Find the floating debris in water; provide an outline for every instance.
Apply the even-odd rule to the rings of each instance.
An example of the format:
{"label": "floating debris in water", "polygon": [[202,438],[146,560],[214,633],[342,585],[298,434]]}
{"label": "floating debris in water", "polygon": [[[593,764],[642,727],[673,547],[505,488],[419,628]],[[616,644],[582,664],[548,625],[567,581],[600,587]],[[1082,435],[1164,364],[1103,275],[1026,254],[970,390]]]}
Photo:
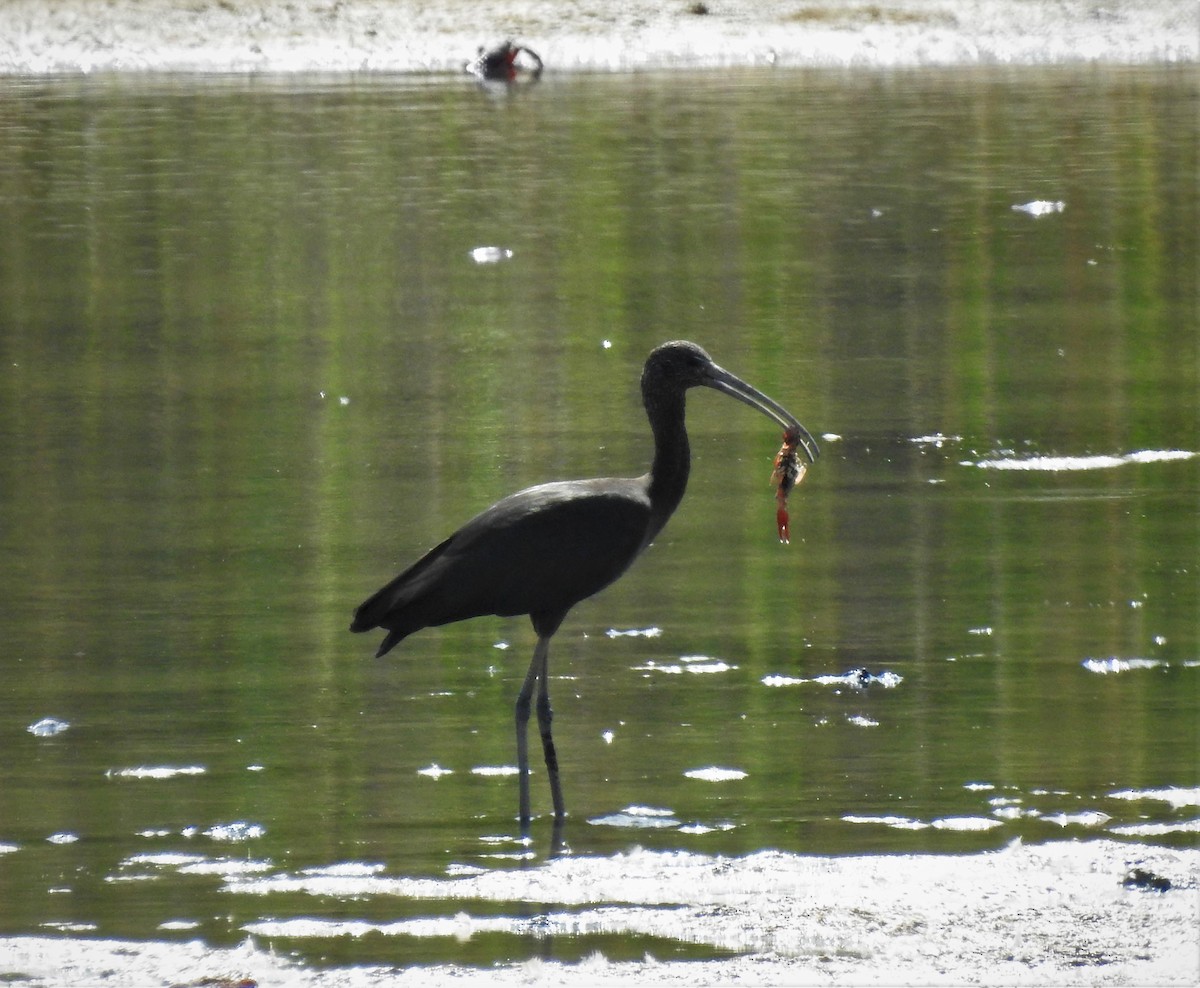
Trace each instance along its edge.
{"label": "floating debris in water", "polygon": [[1141,450],[1119,455],[1111,454],[1068,456],[1033,455],[1026,457],[1006,455],[972,461],[963,461],[962,465],[977,467],[983,469],[1031,471],[1079,471],[1115,468],[1132,464],[1146,464],[1187,460],[1196,456],[1197,452],[1184,450]]}
{"label": "floating debris in water", "polygon": [[862,668],[837,675],[828,674],[809,678],[792,677],[783,675],[771,675],[763,677],[761,681],[765,686],[778,687],[811,683],[820,685],[849,686],[856,689],[864,689],[875,684],[886,689],[895,688],[903,681],[903,677],[893,672],[883,671],[877,674],[872,674]]}
{"label": "floating debris in water", "polygon": [[4,843],[0,843],[0,854],[14,853],[20,849],[19,845]]}
{"label": "floating debris in water", "polygon": [[1082,661],[1083,668],[1090,672],[1103,675],[1114,674],[1135,670],[1156,669],[1166,665],[1160,660],[1141,658],[1122,659],[1117,657],[1110,657],[1105,659],[1088,658]]}
{"label": "floating debris in water", "polygon": [[715,832],[726,832],[736,829],[737,824],[727,821],[714,825],[708,825],[699,823],[695,823],[684,825],[679,828],[679,833],[690,835],[702,835]]}
{"label": "floating debris in water", "polygon": [[195,929],[200,926],[200,922],[189,920],[169,920],[158,924],[158,929],[165,931],[187,931]]}
{"label": "floating debris in water", "polygon": [[963,437],[959,435],[948,436],[939,432],[932,434],[910,438],[910,442],[916,445],[929,446],[940,449],[947,444],[961,442]]}
{"label": "floating debris in water", "polygon": [[1063,212],[1065,208],[1065,202],[1061,201],[1035,200],[1021,204],[1015,204],[1011,207],[1013,211],[1021,212],[1034,217],[1039,217]]}
{"label": "floating debris in water", "polygon": [[146,866],[180,868],[207,860],[206,856],[199,854],[187,852],[162,852],[158,853],[151,853],[135,854],[129,857],[122,863],[122,867]]}
{"label": "floating debris in water", "polygon": [[1110,793],[1110,798],[1126,800],[1151,800],[1167,802],[1176,810],[1188,806],[1200,806],[1200,788],[1165,787],[1167,788],[1140,790],[1123,790]]}
{"label": "floating debris in water", "polygon": [[1000,820],[978,817],[946,817],[927,822],[906,817],[889,815],[883,816],[845,815],[841,818],[844,822],[858,824],[876,824],[903,830],[918,830],[931,828],[940,830],[969,832],[990,830],[1004,825]]}
{"label": "floating debris in water", "polygon": [[947,817],[933,820],[931,825],[934,829],[969,832],[974,831],[986,831],[1003,825],[1000,820],[972,816],[970,817]]}
{"label": "floating debris in water", "polygon": [[241,821],[237,821],[229,823],[214,825],[202,832],[204,836],[216,841],[227,842],[242,842],[262,837],[266,832],[265,828],[258,824]]}
{"label": "floating debris in water", "polygon": [[635,629],[621,630],[610,628],[605,633],[608,638],[629,637],[657,638],[663,634],[662,629],[656,626],[652,626],[644,629]]}
{"label": "floating debris in water", "polygon": [[503,845],[513,845],[523,847],[530,847],[532,844],[532,838],[527,836],[516,836],[509,834],[495,834],[491,835],[484,835],[479,838],[481,842],[492,846]]}
{"label": "floating debris in water", "polygon": [[451,878],[462,877],[476,877],[487,873],[487,869],[474,865],[470,865],[456,862],[452,862],[446,866],[445,872],[446,876]]}
{"label": "floating debris in water", "polygon": [[202,766],[186,766],[182,767],[162,766],[139,766],[125,769],[111,769],[106,771],[106,777],[115,778],[158,779],[167,779],[179,776],[191,776],[205,774],[207,770]]}
{"label": "floating debris in water", "polygon": [[274,871],[275,865],[269,860],[217,858],[218,859],[204,859],[181,866],[178,869],[181,874],[194,875],[211,875],[221,877],[227,880],[239,876],[261,874]]}
{"label": "floating debris in water", "polygon": [[437,780],[446,775],[453,774],[453,770],[440,767],[437,763],[433,763],[425,768],[417,770],[417,774]]}
{"label": "floating debris in water", "polygon": [[88,933],[96,931],[99,927],[95,922],[55,921],[48,921],[39,924],[41,928],[51,929],[66,933]]}
{"label": "floating debris in water", "polygon": [[992,814],[999,819],[1004,820],[1015,820],[1025,818],[1031,818],[1035,819],[1041,816],[1041,812],[1033,809],[1026,809],[1018,805],[999,804],[992,809]]}
{"label": "floating debris in water", "polygon": [[890,815],[879,816],[859,815],[848,814],[841,817],[843,822],[854,824],[877,824],[896,829],[910,830],[927,829],[929,824],[906,817]]}
{"label": "floating debris in water", "polygon": [[70,723],[50,717],[46,717],[29,726],[27,731],[37,737],[52,737],[62,733],[69,729]]}
{"label": "floating debris in water", "polygon": [[737,669],[737,666],[706,656],[680,656],[680,664],[659,664],[652,660],[643,665],[632,667],[634,671],[657,672],[672,675],[678,675],[686,672],[694,674],[710,674],[726,672]]}
{"label": "floating debris in water", "polygon": [[628,828],[657,829],[677,828],[682,824],[675,816],[673,811],[668,809],[638,805],[632,805],[616,813],[590,819],[588,822],[594,825]]}
{"label": "floating debris in water", "polygon": [[346,861],[301,869],[301,874],[323,877],[364,877],[378,874],[386,870],[386,865],[378,862]]}
{"label": "floating debris in water", "polygon": [[1064,813],[1044,814],[1041,818],[1050,823],[1053,823],[1061,827],[1073,826],[1094,827],[1102,826],[1112,819],[1109,815],[1099,811],[1081,811],[1076,813]]}
{"label": "floating debris in water", "polygon": [[880,726],[878,721],[872,719],[862,715],[846,716],[847,722],[856,726],[865,727],[875,727]]}
{"label": "floating debris in water", "polygon": [[501,766],[476,766],[471,769],[471,773],[475,775],[488,777],[507,776],[517,775],[520,772],[518,766],[505,765]]}
{"label": "floating debris in water", "polygon": [[60,845],[65,845],[74,843],[80,840],[79,835],[69,832],[58,832],[46,837],[47,841],[53,844]]}
{"label": "floating debris in water", "polygon": [[698,769],[690,770],[683,773],[686,778],[709,782],[720,782],[741,780],[748,777],[748,773],[742,770],[712,766]]}
{"label": "floating debris in water", "polygon": [[479,265],[500,263],[513,257],[513,253],[511,249],[494,246],[481,246],[470,250],[469,255],[474,262]]}
{"label": "floating debris in water", "polygon": [[1200,834],[1200,818],[1182,821],[1159,823],[1149,823],[1114,826],[1110,827],[1108,832],[1116,835],[1130,837],[1159,837],[1177,834]]}

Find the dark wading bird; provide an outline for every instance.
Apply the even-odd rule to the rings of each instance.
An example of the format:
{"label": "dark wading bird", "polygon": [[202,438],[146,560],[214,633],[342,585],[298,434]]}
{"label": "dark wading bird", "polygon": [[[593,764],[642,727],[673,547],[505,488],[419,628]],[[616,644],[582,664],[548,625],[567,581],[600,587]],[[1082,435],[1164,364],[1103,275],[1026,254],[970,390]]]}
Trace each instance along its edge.
{"label": "dark wading bird", "polygon": [[515,82],[523,76],[534,82],[541,76],[544,65],[539,55],[527,46],[515,44],[512,40],[507,40],[492,50],[487,50],[480,45],[476,58],[464,66],[465,71],[481,79],[490,81]]}
{"label": "dark wading bird", "polygon": [[711,387],[754,407],[797,436],[805,457],[815,463],[819,450],[813,437],[781,405],[714,363],[705,351],[691,342],[677,341],[658,346],[647,359],[641,379],[643,400],[654,437],[654,457],[649,473],[636,478],[607,478],[553,482],[535,486],[506,497],[478,515],[359,606],[349,630],[387,629],[377,654],[378,658],[415,631],[483,615],[529,615],[538,640],[516,703],[520,822],[527,825],[530,815],[527,727],[533,693],[537,687],[537,714],[556,821],[566,816],[552,731],[548,665],[550,640],[572,606],[616,581],[661,530],[684,496],[690,468],[690,451],[685,425],[685,392],[695,386]]}

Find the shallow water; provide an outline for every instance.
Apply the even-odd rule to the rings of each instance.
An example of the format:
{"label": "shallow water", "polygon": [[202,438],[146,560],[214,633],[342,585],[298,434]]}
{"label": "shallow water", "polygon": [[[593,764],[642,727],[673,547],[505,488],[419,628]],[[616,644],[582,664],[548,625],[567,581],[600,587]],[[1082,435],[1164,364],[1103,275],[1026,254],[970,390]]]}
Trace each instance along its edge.
{"label": "shallow water", "polygon": [[[511,705],[534,642],[525,620],[485,619],[417,635],[377,662],[374,637],[346,633],[352,608],[399,568],[501,494],[544,479],[644,470],[649,441],[635,386],[644,355],[661,340],[686,336],[791,409],[824,443],[824,455],[792,498],[792,545],[777,544],[769,473],[779,437],[767,421],[708,392],[690,399],[694,473],[681,511],[631,573],[568,617],[551,650],[556,728],[570,818],[561,837],[576,857],[645,848],[738,856],[765,849],[824,854],[1000,848],[1013,839],[1101,836],[1194,847],[1197,833],[1200,477],[1196,311],[1196,81],[1188,70],[1093,69],[895,73],[797,72],[554,78],[508,93],[453,79],[110,79],[12,82],[0,107],[0,462],[4,688],[0,693],[0,930],[235,942],[252,932],[312,961],[486,964],[535,956],[714,956],[718,946],[620,924],[556,928],[554,937],[507,919],[454,937],[455,900],[394,890],[362,900],[336,877],[446,878],[542,863],[553,848],[544,775],[535,770],[532,840],[516,833]],[[338,924],[412,922],[405,936],[348,938]],[[720,949],[760,950],[750,935]],[[310,888],[269,886],[309,874]]]}

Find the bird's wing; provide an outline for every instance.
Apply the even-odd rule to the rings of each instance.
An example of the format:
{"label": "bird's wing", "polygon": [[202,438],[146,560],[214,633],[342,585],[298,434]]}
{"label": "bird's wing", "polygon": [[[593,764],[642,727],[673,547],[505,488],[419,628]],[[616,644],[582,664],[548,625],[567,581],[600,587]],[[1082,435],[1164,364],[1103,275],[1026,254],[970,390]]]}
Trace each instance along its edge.
{"label": "bird's wing", "polygon": [[389,615],[401,609],[413,596],[414,588],[419,588],[424,581],[423,574],[433,566],[449,546],[451,539],[447,539],[429,551],[420,559],[372,595],[357,608],[350,628],[351,632],[364,632],[383,625]]}
{"label": "bird's wing", "polygon": [[446,623],[484,614],[510,615],[523,614],[562,616],[575,603],[599,591],[618,577],[642,550],[651,509],[643,486],[634,480],[569,481],[530,488],[505,498],[476,517],[359,608],[355,625],[398,627],[409,633],[417,628]]}

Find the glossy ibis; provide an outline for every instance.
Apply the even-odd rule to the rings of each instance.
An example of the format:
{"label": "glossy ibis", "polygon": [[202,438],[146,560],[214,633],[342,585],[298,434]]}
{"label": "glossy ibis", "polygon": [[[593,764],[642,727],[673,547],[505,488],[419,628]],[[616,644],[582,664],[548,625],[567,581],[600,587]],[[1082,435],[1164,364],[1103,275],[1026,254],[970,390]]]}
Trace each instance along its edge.
{"label": "glossy ibis", "polygon": [[703,349],[687,341],[662,344],[648,356],[641,379],[642,396],[654,438],[654,456],[649,472],[637,478],[607,478],[553,482],[524,489],[490,506],[357,607],[350,630],[358,633],[381,627],[388,632],[376,654],[382,656],[407,636],[421,629],[484,615],[530,615],[538,641],[516,703],[520,821],[526,825],[530,818],[527,729],[533,692],[537,689],[537,715],[556,819],[566,816],[551,728],[548,663],[550,640],[571,608],[616,580],[659,533],[684,496],[691,455],[685,425],[685,393],[691,387],[706,386],[731,396],[766,414],[794,436],[809,462],[815,462],[819,451],[814,438],[781,405],[714,363]]}
{"label": "glossy ibis", "polygon": [[543,62],[539,55],[527,46],[515,44],[512,40],[507,40],[494,49],[486,50],[481,46],[478,50],[477,58],[465,66],[466,71],[484,80],[492,81],[515,82],[524,71],[531,81],[537,81],[543,69]]}

